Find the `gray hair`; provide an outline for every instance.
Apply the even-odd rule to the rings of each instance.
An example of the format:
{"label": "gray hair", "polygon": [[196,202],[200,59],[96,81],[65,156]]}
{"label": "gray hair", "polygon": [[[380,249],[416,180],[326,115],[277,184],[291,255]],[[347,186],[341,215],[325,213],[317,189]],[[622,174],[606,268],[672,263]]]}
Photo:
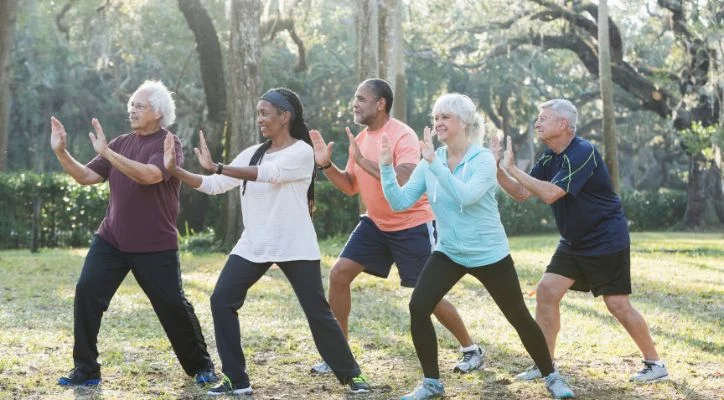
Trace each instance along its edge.
{"label": "gray hair", "polygon": [[149,102],[153,110],[161,115],[160,124],[163,127],[167,127],[173,124],[176,118],[175,109],[175,103],[172,97],[172,93],[167,88],[161,81],[151,80],[147,80],[140,85],[129,99],[127,105],[127,111],[130,112],[132,108],[131,104],[136,95],[140,92],[149,92]]}
{"label": "gray hair", "polygon": [[538,106],[539,111],[542,111],[544,109],[550,109],[554,111],[567,121],[571,131],[575,134],[576,130],[577,120],[577,110],[575,106],[569,101],[565,99],[553,99],[547,101],[543,103]]}
{"label": "gray hair", "polygon": [[473,143],[481,144],[485,131],[484,120],[481,115],[477,113],[477,108],[473,101],[468,96],[457,93],[445,94],[438,98],[433,107],[431,115],[433,117],[438,114],[449,114],[454,116],[466,125],[465,131],[467,135]]}

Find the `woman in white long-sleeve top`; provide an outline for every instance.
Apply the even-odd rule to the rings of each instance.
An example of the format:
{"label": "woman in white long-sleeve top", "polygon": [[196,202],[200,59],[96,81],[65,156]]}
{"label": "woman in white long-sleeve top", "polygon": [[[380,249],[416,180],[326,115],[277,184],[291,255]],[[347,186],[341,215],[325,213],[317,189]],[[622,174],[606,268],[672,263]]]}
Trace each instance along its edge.
{"label": "woman in white long-sleeve top", "polygon": [[466,274],[472,275],[482,283],[506,318],[516,330],[525,348],[546,378],[546,386],[555,398],[573,398],[574,394],[554,369],[544,336],[525,304],[496,202],[496,161],[492,153],[478,144],[483,120],[476,112],[476,107],[468,97],[460,94],[447,94],[439,98],[433,107],[434,127],[438,137],[445,145],[435,152],[430,129],[426,127],[421,145],[423,160],[418,164],[405,185],[400,188],[392,162],[392,153],[387,139],[382,137],[379,161],[383,191],[393,210],[404,210],[426,193],[429,199],[439,228],[438,243],[423,270],[410,300],[411,329],[414,345],[423,370],[423,383],[414,391],[402,397],[403,400],[420,400],[440,397],[445,393],[439,374],[435,331],[430,317],[435,306],[452,287]]}
{"label": "woman in white long-sleeve top", "polygon": [[213,162],[201,132],[199,148],[195,152],[203,168],[217,174],[205,176],[194,174],[175,166],[172,137],[166,139],[165,166],[182,182],[202,192],[213,195],[240,187],[242,212],[245,228],[222,270],[211,298],[211,304],[217,347],[225,377],[220,385],[209,390],[208,395],[237,394],[250,394],[252,390],[240,341],[239,321],[237,312],[243,304],[248,290],[273,264],[277,264],[290,282],[305,313],[316,345],[322,357],[330,366],[341,383],[349,385],[352,392],[359,393],[369,391],[369,385],[361,373],[342,332],[324,296],[320,266],[320,253],[311,217],[314,201],[314,155],[308,128],[304,122],[302,105],[297,95],[288,89],[271,89],[259,99],[257,106],[257,122],[266,141],[246,149],[228,165]]}

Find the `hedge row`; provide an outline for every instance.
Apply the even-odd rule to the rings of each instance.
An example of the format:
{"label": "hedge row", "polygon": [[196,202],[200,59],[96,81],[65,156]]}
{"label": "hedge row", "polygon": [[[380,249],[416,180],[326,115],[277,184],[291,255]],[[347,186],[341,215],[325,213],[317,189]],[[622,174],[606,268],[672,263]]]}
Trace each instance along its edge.
{"label": "hedge row", "polygon": [[[28,248],[32,246],[35,231],[35,244],[39,247],[51,247],[86,246],[92,234],[97,228],[106,210],[108,194],[107,185],[80,186],[65,174],[0,173],[0,197],[1,201],[0,226],[0,249],[13,248]],[[631,230],[660,230],[670,228],[682,220],[686,204],[686,193],[678,191],[641,192],[625,191],[622,196],[625,211],[630,223]],[[319,181],[315,189],[316,197],[315,225],[320,238],[349,233],[356,226],[359,207],[357,197],[347,197],[326,181]],[[538,201],[518,203],[500,191],[497,196],[502,220],[509,235],[555,232],[555,223],[549,207]],[[185,233],[184,221],[179,221],[180,231]],[[213,226],[216,221],[206,221],[208,226]],[[224,213],[212,213],[219,216]]]}

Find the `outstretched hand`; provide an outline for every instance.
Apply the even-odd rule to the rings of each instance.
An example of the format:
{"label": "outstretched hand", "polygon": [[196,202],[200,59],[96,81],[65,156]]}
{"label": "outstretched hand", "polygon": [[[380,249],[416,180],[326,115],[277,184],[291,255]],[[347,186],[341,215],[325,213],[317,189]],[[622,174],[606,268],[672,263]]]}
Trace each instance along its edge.
{"label": "outstretched hand", "polygon": [[347,136],[349,140],[349,152],[350,156],[354,158],[357,163],[360,163],[364,158],[355,140],[355,137],[347,126],[345,129]]}
{"label": "outstretched hand", "polygon": [[53,116],[51,118],[51,132],[50,141],[51,149],[56,153],[60,153],[64,152],[66,148],[66,144],[67,134],[65,129],[61,122]]}
{"label": "outstretched hand", "polygon": [[331,163],[332,155],[332,151],[334,143],[333,141],[325,144],[324,140],[320,132],[316,130],[310,130],[310,137],[312,142],[312,146],[314,151],[315,163],[319,166],[326,166]]}
{"label": "outstretched hand", "polygon": [[426,126],[424,129],[423,138],[420,142],[420,149],[423,157],[428,163],[432,163],[435,158],[435,150],[432,137],[433,135],[431,128]]}
{"label": "outstretched hand", "polygon": [[94,127],[95,133],[91,132],[89,133],[89,137],[96,153],[103,156],[108,147],[107,141],[102,128],[99,122],[96,118],[93,118],[91,122],[93,127]]}
{"label": "outstretched hand", "polygon": [[379,165],[388,165],[392,164],[393,160],[392,152],[390,147],[389,138],[387,133],[382,133],[380,138],[379,147]]}
{"label": "outstretched hand", "polygon": [[200,129],[199,134],[199,147],[194,149],[194,151],[202,168],[211,171],[215,171],[217,167],[213,161],[210,154],[203,132]]}
{"label": "outstretched hand", "polygon": [[496,167],[500,167],[501,156],[500,154],[501,148],[500,143],[500,139],[497,134],[492,134],[490,137],[489,147],[494,157],[496,165]]}
{"label": "outstretched hand", "polygon": [[167,170],[172,173],[176,170],[176,152],[174,140],[173,135],[169,132],[166,136],[164,142],[164,165]]}
{"label": "outstretched hand", "polygon": [[500,166],[506,171],[510,171],[516,167],[511,137],[507,135],[506,148],[504,154],[503,160]]}

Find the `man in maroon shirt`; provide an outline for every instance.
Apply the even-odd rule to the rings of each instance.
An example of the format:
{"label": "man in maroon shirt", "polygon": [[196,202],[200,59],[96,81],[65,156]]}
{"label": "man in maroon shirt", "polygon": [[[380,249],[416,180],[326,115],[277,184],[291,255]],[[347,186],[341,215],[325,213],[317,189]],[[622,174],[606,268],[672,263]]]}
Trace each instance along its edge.
{"label": "man in maroon shirt", "polygon": [[[175,105],[167,88],[160,81],[146,81],[132,94],[127,106],[132,132],[118,137],[108,143],[98,119],[91,120],[96,134],[88,133],[97,156],[84,166],[72,157],[66,149],[66,132],[60,121],[52,117],[51,147],[64,170],[83,186],[109,181],[110,199],[105,217],[92,241],[76,288],[74,306],[74,367],[68,375],[59,378],[58,385],[96,385],[101,381],[100,366],[98,362],[97,338],[103,314],[108,308],[111,299],[130,270],[148,297],[185,372],[199,383],[209,383],[218,381],[193,307],[184,296],[181,280],[178,252],[176,220],[178,212],[180,182],[165,169],[163,162],[164,140],[168,132],[166,128],[175,121]],[[174,135],[178,164],[182,165],[183,157],[180,141]]]}

